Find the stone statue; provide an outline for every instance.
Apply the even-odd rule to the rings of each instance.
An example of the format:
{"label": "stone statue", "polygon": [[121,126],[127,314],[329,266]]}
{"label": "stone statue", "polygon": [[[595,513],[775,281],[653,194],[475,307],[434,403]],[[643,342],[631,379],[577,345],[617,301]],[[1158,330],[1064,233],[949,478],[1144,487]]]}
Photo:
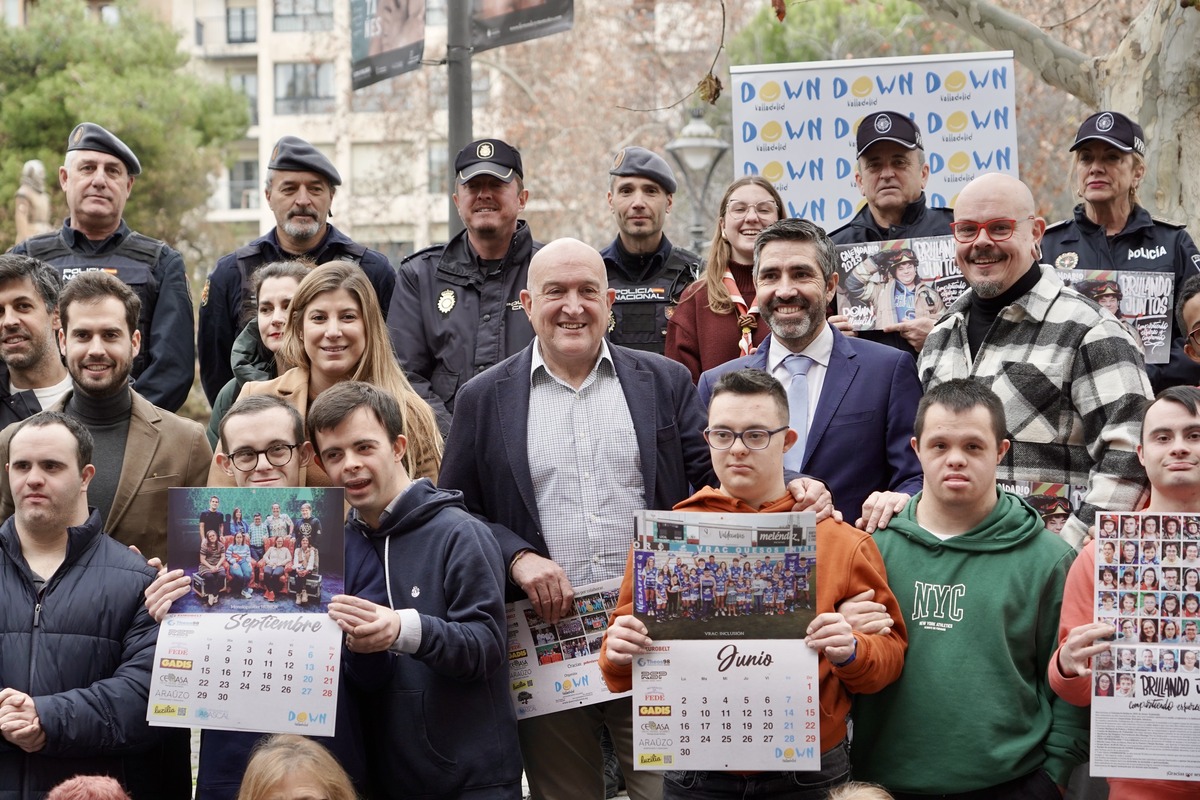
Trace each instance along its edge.
{"label": "stone statue", "polygon": [[16,243],[21,242],[34,235],[52,230],[50,223],[50,199],[45,189],[45,167],[41,161],[36,159],[25,162],[22,172],[21,184],[16,194]]}

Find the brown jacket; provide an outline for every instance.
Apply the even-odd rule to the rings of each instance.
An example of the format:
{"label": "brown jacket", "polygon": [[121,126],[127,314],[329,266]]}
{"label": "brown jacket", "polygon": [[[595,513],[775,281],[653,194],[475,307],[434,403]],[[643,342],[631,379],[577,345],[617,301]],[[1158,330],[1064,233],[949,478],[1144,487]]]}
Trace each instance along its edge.
{"label": "brown jacket", "polygon": [[[155,406],[132,389],[132,406],[125,452],[117,489],[103,529],[122,544],[136,546],[146,558],[157,556],[167,562],[168,487],[203,487],[212,455],[203,426]],[[0,519],[7,519],[15,510],[6,470],[0,470]],[[0,464],[7,464],[10,440],[15,430],[15,425],[0,431]],[[62,410],[71,396],[70,391],[53,409]]]}

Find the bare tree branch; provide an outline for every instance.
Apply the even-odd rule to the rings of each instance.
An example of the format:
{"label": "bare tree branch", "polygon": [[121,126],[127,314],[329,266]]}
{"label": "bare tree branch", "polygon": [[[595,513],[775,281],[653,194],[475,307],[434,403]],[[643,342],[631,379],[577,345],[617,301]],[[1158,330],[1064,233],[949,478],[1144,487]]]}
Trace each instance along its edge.
{"label": "bare tree branch", "polygon": [[1025,19],[1002,9],[985,0],[913,0],[931,17],[954,25],[976,36],[992,47],[1012,50],[1016,59],[1039,75],[1046,83],[1064,90],[1093,106],[1100,103],[1100,90],[1096,77],[1096,59],[1068,46]]}

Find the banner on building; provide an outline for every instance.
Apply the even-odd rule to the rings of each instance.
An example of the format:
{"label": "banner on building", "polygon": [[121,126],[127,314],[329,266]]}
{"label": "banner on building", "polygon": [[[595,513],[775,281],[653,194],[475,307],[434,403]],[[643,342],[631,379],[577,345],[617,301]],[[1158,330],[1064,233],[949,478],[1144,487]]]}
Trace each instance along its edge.
{"label": "banner on building", "polygon": [[425,0],[350,0],[351,18],[351,73],[353,89],[359,89],[419,67],[424,54],[425,20]]}
{"label": "banner on building", "polygon": [[847,223],[865,202],[856,183],[856,135],[859,124],[873,112],[892,111],[909,115],[921,130],[930,174],[925,191],[929,206],[952,207],[961,187],[980,174],[996,171],[1018,176],[1015,82],[1012,51],[982,53],[732,67],[735,175],[760,174],[772,182],[780,193],[789,216],[806,218],[832,231]]}

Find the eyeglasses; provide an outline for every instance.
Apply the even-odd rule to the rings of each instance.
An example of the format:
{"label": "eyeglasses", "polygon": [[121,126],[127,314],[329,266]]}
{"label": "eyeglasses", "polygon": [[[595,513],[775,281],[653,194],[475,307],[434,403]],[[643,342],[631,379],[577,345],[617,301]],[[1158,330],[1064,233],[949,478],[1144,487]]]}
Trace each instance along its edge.
{"label": "eyeglasses", "polygon": [[1186,339],[1192,344],[1194,348],[1200,349],[1200,338],[1197,337],[1200,335],[1200,325],[1199,325],[1188,332]]}
{"label": "eyeglasses", "polygon": [[260,455],[264,455],[271,466],[282,467],[289,463],[293,456],[293,451],[300,445],[277,443],[263,450],[256,450],[249,448],[239,449],[228,455],[236,468],[244,472],[250,472],[257,468]]}
{"label": "eyeglasses", "polygon": [[735,219],[741,219],[746,217],[751,210],[754,210],[757,216],[761,219],[777,219],[779,215],[778,207],[772,202],[764,202],[753,205],[742,202],[738,202],[730,203],[726,209],[726,216]]}
{"label": "eyeglasses", "polygon": [[785,425],[772,430],[762,429],[750,429],[739,432],[721,428],[709,428],[704,430],[703,434],[710,447],[717,450],[729,450],[736,441],[740,439],[747,449],[754,450],[761,450],[766,448],[775,434],[787,430],[789,426]]}
{"label": "eyeglasses", "polygon": [[1016,226],[1021,222],[1035,219],[1035,216],[1031,215],[1022,220],[997,218],[982,223],[974,221],[967,220],[950,223],[955,241],[965,244],[971,244],[977,239],[981,230],[986,230],[989,237],[993,242],[1005,241],[1011,238],[1015,232]]}

